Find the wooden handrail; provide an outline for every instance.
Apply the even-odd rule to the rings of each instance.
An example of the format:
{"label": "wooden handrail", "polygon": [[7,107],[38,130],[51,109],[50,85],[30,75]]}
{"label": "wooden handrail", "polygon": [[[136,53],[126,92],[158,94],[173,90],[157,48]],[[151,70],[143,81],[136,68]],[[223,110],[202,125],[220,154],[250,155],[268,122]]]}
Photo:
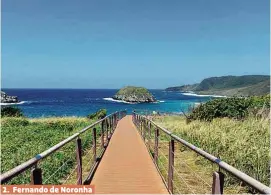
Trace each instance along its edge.
{"label": "wooden handrail", "polygon": [[153,121],[144,116],[140,115],[135,112],[133,112],[133,120],[135,124],[137,124],[143,121],[147,121],[151,123],[154,127],[154,129],[158,129],[162,131],[169,136],[170,136],[171,139],[184,145],[211,162],[216,164],[221,168],[232,175],[236,177],[242,181],[246,183],[254,189],[261,193],[266,194],[271,194],[271,188],[270,188],[257,180],[249,176],[243,172],[237,169],[218,158],[197,147],[181,138],[164,128],[160,126]]}
{"label": "wooden handrail", "polygon": [[36,155],[34,157],[27,161],[4,173],[2,174],[1,174],[0,178],[1,184],[5,183],[7,182],[21,173],[32,167],[38,163],[41,160],[45,158],[51,154],[55,152],[64,146],[77,138],[86,131],[92,128],[98,124],[101,123],[109,118],[110,119],[118,114],[122,115],[120,116],[124,116],[125,113],[126,115],[126,110],[121,111],[115,112],[109,115],[104,118],[99,120],[92,124],[86,127],[80,131],[76,133],[62,141],[52,147],[41,153]]}

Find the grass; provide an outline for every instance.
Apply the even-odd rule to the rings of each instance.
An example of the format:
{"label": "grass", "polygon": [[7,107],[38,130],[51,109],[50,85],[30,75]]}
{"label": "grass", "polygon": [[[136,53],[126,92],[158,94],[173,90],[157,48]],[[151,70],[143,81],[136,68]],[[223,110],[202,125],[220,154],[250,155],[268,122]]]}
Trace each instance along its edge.
{"label": "grass", "polygon": [[[175,116],[165,116],[163,117],[159,117],[153,118],[157,123],[171,131],[175,134],[191,143],[215,156],[219,157],[224,161],[252,177],[269,186],[270,170],[269,164],[270,156],[270,131],[269,133],[270,124],[269,120],[258,119],[250,117],[241,121],[225,118],[215,119],[211,122],[193,121],[187,125],[185,117]],[[203,173],[202,177],[208,178],[207,175],[211,176],[213,167],[211,166],[209,162],[205,162],[197,155],[192,158],[190,157],[192,152],[187,152],[188,148],[181,151],[181,155],[186,163],[193,169],[197,169],[197,166],[204,167],[206,168],[206,174]],[[226,176],[226,185],[229,193],[236,193],[236,190],[230,188],[238,188],[240,193],[240,182],[227,174]],[[198,187],[197,185],[192,185],[193,188]],[[176,166],[176,168],[180,168],[182,166]],[[194,160],[187,160],[190,158]]]}
{"label": "grass", "polygon": [[[1,173],[3,173],[17,166],[49,148],[94,122],[94,121],[86,118],[70,117],[62,117],[33,119],[10,117],[3,117],[1,121]],[[73,141],[43,160],[37,165],[42,168],[43,174],[43,180],[45,184],[59,184],[71,171],[75,166],[76,159],[75,150],[75,141]],[[79,137],[82,139],[83,156],[88,152],[92,145],[92,133],[90,129]],[[12,179],[8,184],[24,184],[30,182],[30,172],[29,170],[24,173]],[[97,124],[98,136],[100,127]]]}

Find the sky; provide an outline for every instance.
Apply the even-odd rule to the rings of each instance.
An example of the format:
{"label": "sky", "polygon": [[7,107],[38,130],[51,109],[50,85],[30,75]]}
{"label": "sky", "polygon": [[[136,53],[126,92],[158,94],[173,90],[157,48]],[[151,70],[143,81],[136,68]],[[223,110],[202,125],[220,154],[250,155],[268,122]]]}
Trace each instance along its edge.
{"label": "sky", "polygon": [[270,74],[270,50],[269,46],[270,42],[269,34],[270,30],[270,9],[269,0],[129,0],[2,0],[2,88],[118,88],[128,85],[142,86],[154,89],[196,83],[207,77],[229,75]]}

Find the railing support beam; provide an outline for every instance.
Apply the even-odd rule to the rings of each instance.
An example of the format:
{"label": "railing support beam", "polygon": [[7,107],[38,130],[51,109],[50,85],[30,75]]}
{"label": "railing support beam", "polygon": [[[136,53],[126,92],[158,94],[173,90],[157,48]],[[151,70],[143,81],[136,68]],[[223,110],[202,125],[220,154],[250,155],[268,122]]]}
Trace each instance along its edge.
{"label": "railing support beam", "polygon": [[35,166],[31,171],[31,185],[41,185],[42,183],[42,172],[41,168],[38,168],[36,164]]}
{"label": "railing support beam", "polygon": [[105,147],[104,140],[104,121],[102,121],[101,126],[101,148],[104,148]]}
{"label": "railing support beam", "polygon": [[107,143],[106,143],[108,146],[109,139],[109,135],[108,130],[109,132],[109,126],[107,118],[105,122],[106,128],[106,139]]}
{"label": "railing support beam", "polygon": [[151,124],[149,121],[149,127],[148,125],[149,131],[148,130],[149,137],[148,141],[149,151],[151,148]]}
{"label": "railing support beam", "polygon": [[168,186],[169,190],[173,195],[173,175],[174,159],[174,153],[175,149],[174,145],[174,141],[172,138],[170,142],[169,140],[169,157],[168,172]]}
{"label": "railing support beam", "polygon": [[97,160],[96,149],[97,145],[96,144],[96,128],[93,128],[93,132],[92,130],[93,134],[93,161],[95,162]]}
{"label": "railing support beam", "polygon": [[223,194],[224,178],[224,174],[221,172],[214,172],[213,175],[212,193],[213,194]]}
{"label": "railing support beam", "polygon": [[112,136],[113,132],[113,117],[111,115],[110,120],[110,138]]}
{"label": "railing support beam", "polygon": [[142,125],[143,123],[142,127],[143,133],[143,139],[145,143],[146,137],[146,122],[144,119]]}
{"label": "railing support beam", "polygon": [[158,139],[159,135],[159,130],[157,127],[155,130],[155,140],[154,155],[154,161],[157,166],[158,163],[158,143],[159,137]]}
{"label": "railing support beam", "polygon": [[78,137],[76,141],[76,151],[77,167],[77,185],[82,185],[82,148],[81,139]]}

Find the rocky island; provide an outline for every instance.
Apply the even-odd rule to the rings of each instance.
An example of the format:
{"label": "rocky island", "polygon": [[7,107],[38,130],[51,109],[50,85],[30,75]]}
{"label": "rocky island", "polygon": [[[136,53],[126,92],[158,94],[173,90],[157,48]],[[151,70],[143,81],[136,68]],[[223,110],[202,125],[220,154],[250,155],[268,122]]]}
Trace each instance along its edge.
{"label": "rocky island", "polygon": [[145,88],[141,87],[128,86],[119,90],[112,98],[116,100],[120,100],[133,103],[147,103],[154,102],[156,101],[153,95]]}
{"label": "rocky island", "polygon": [[6,92],[1,91],[1,103],[18,103],[19,101],[18,102],[18,97],[16,96],[10,96],[5,93]]}

